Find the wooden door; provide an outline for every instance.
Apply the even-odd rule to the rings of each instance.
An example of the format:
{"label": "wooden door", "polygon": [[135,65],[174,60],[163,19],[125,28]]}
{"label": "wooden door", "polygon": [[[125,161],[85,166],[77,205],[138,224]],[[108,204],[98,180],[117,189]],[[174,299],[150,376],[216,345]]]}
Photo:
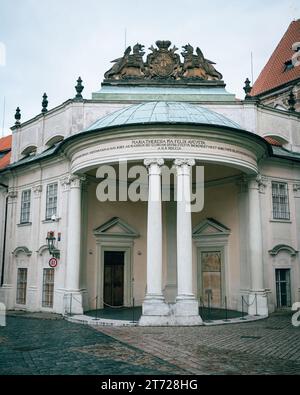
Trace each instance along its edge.
{"label": "wooden door", "polygon": [[113,306],[123,306],[124,302],[124,252],[116,251],[105,251],[104,254],[104,304],[106,307]]}

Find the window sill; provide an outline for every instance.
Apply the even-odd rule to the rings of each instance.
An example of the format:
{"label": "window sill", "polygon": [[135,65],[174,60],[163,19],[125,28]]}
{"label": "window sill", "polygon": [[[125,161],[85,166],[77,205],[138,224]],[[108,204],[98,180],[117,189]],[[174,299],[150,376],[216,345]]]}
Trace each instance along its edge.
{"label": "window sill", "polygon": [[42,223],[54,223],[59,222],[59,220],[60,218],[55,219],[57,220],[48,219],[42,220]]}
{"label": "window sill", "polygon": [[270,219],[270,222],[281,223],[292,223],[292,221],[288,219],[284,220],[286,219]]}
{"label": "window sill", "polygon": [[18,227],[31,226],[32,224],[32,222],[27,222],[25,223],[21,223],[17,224]]}

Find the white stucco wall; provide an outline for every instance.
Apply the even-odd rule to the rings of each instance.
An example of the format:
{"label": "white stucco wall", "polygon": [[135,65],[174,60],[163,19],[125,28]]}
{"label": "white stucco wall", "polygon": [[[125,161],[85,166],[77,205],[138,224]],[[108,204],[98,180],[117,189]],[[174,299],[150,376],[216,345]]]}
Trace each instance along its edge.
{"label": "white stucco wall", "polygon": [[[47,148],[46,144],[53,136],[62,136],[65,138],[80,132],[89,126],[98,119],[108,114],[130,105],[130,103],[107,102],[87,101],[79,102],[68,101],[50,111],[45,115],[40,115],[32,120],[13,130],[13,138],[12,163],[18,160],[22,157],[21,152],[30,145],[37,146],[37,154],[43,151]],[[293,151],[300,152],[300,138],[298,133],[300,126],[300,119],[297,115],[274,109],[269,109],[248,101],[243,102],[235,102],[227,104],[217,103],[206,103],[196,104],[210,109],[225,116],[239,124],[242,128],[263,136],[273,135],[282,137],[290,143],[286,146]]]}

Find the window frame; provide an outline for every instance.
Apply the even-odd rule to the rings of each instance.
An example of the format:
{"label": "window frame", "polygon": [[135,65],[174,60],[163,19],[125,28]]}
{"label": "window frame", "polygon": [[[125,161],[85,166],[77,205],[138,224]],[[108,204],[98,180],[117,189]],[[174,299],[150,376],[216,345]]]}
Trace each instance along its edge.
{"label": "window frame", "polygon": [[[55,269],[53,268],[43,268],[42,275],[42,307],[52,309],[54,304],[54,298],[55,278]],[[50,278],[47,279],[47,274],[51,272]]]}
{"label": "window frame", "polygon": [[[27,189],[22,191],[21,199],[20,216],[20,224],[26,224],[30,223],[31,205],[31,189]],[[29,197],[26,201],[24,198],[24,197],[26,193],[29,193]],[[26,218],[25,216],[26,214],[27,216]]]}
{"label": "window frame", "polygon": [[[28,269],[23,267],[17,269],[17,275],[16,300],[16,304],[21,305],[26,305],[27,297],[27,293],[28,273]],[[26,274],[24,276],[23,278],[21,274],[22,272]]]}
{"label": "window frame", "polygon": [[[291,218],[290,211],[289,192],[288,183],[283,181],[277,181],[275,180],[271,182],[272,211],[272,219],[276,221],[290,221]],[[279,188],[283,186],[285,188]],[[284,193],[281,192],[284,191]]]}
{"label": "window frame", "polygon": [[[51,220],[51,218],[53,215],[57,215],[58,203],[58,184],[57,182],[53,182],[53,183],[48,184],[46,190],[46,199],[45,216],[45,220]],[[56,193],[51,195],[49,194],[51,193],[50,190],[51,187],[56,187]],[[51,200],[49,199],[53,199],[53,203]]]}

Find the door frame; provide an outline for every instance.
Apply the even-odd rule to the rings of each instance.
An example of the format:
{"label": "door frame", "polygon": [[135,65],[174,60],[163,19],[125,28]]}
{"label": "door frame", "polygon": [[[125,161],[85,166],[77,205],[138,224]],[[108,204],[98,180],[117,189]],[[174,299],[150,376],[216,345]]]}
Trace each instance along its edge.
{"label": "door frame", "polygon": [[[275,267],[274,273],[275,279],[275,297],[276,303],[275,305],[277,310],[286,309],[290,309],[293,303],[292,300],[292,268],[288,267]],[[290,306],[278,306],[278,302],[277,287],[276,270],[288,270],[289,272],[289,278],[290,276],[289,283],[290,302]]]}
{"label": "door frame", "polygon": [[226,295],[228,302],[230,306],[231,294],[229,293],[228,280],[229,276],[228,269],[228,239],[231,232],[229,228],[212,218],[206,218],[193,228],[193,234],[194,244],[196,248],[197,270],[197,300],[202,296],[202,277],[201,256],[201,252],[219,250],[221,251],[221,298]]}
{"label": "door frame", "polygon": [[203,246],[205,245],[199,246],[197,246],[197,289],[198,299],[203,296],[203,288],[202,280],[203,282],[202,273],[202,267],[201,256],[202,252],[207,252],[220,251],[221,255],[221,305],[223,302],[223,298],[225,294],[226,296],[225,267],[225,246],[223,245],[217,244],[213,246],[211,245]]}
{"label": "door frame", "polygon": [[124,252],[124,289],[123,300],[124,306],[132,306],[133,284],[133,264],[132,260],[133,256],[132,250],[133,250],[133,241],[119,241],[115,240],[111,241],[106,240],[108,241],[97,242],[97,259],[98,263],[97,268],[96,282],[95,286],[97,291],[95,295],[100,297],[100,300],[98,300],[98,307],[103,309],[104,287],[104,251],[115,251]]}
{"label": "door frame", "polygon": [[[102,279],[103,293],[102,292],[103,297],[102,299],[104,302],[105,283],[105,252],[122,252],[124,253],[123,258],[124,259],[123,266],[123,305],[127,305],[125,303],[125,294],[126,294],[125,290],[126,286],[125,287],[126,275],[126,269],[125,271],[126,265],[126,253],[128,250],[123,249],[125,248],[119,248],[115,247],[111,248],[105,247],[102,249],[103,269],[103,275]],[[130,283],[129,286],[130,288]]]}
{"label": "door frame", "polygon": [[[96,273],[94,286],[96,291],[96,296],[100,296],[100,300],[98,300],[98,307],[103,309],[104,287],[104,251],[124,251],[124,306],[132,306],[133,300],[133,287],[134,283],[133,272],[133,257],[134,239],[139,237],[139,233],[123,220],[117,217],[114,217],[94,230],[94,235],[96,239]],[[115,227],[117,227],[117,232],[115,228]]]}
{"label": "door frame", "polygon": [[297,301],[298,294],[297,291],[297,280],[299,271],[298,268],[298,260],[299,262],[298,252],[292,247],[288,245],[276,245],[273,249],[268,251],[271,256],[271,264],[269,269],[270,283],[270,287],[272,294],[272,301],[273,309],[275,310],[279,309],[277,306],[276,278],[276,269],[290,269],[290,285],[291,301],[291,305]]}

